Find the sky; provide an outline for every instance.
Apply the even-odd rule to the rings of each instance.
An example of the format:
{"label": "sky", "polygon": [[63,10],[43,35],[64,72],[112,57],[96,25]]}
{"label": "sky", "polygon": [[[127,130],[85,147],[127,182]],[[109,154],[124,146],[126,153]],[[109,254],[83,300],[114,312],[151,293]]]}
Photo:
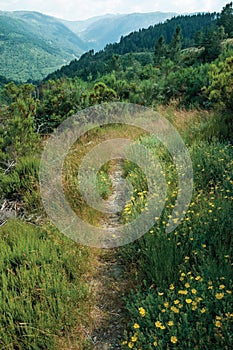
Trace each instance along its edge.
{"label": "sky", "polygon": [[168,12],[186,13],[201,12],[220,12],[221,10],[230,0],[164,0],[1,0],[0,6],[0,10],[5,11],[25,10],[32,11],[36,11],[53,16],[69,20],[77,20],[86,19],[95,16],[103,15],[109,13],[113,14],[122,13],[145,12],[153,12],[157,11]]}

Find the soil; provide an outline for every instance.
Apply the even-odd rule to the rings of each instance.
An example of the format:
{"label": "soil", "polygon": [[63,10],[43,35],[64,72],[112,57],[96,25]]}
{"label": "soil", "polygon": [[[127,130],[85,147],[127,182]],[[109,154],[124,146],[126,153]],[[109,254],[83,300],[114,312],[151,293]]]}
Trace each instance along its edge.
{"label": "soil", "polygon": [[[121,349],[121,345],[127,320],[125,309],[124,295],[131,289],[132,285],[129,273],[121,256],[119,247],[110,249],[102,249],[96,257],[96,272],[92,281],[92,290],[94,294],[95,304],[93,308],[92,314],[94,322],[94,326],[90,336],[91,341],[93,345],[93,349],[106,350]],[[120,161],[114,163],[111,168],[112,193],[106,203],[106,209],[111,210],[117,210],[121,208],[125,197],[124,188],[124,181],[122,177],[122,166]],[[116,233],[120,218],[117,212],[110,215],[108,219],[100,224],[104,227],[112,228]]]}

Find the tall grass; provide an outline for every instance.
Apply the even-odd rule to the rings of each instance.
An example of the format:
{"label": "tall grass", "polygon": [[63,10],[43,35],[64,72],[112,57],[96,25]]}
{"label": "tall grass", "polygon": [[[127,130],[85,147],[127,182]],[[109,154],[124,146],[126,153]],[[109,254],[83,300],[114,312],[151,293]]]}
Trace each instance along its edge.
{"label": "tall grass", "polygon": [[[232,309],[233,304],[232,293],[233,281],[232,240],[233,194],[232,188],[233,160],[233,147],[229,144],[224,144],[217,141],[211,143],[207,141],[193,142],[189,149],[194,167],[194,182],[195,186],[191,203],[183,221],[174,232],[166,235],[165,230],[174,205],[174,200],[177,196],[176,173],[168,157],[163,156],[163,150],[159,151],[159,145],[146,137],[145,143],[159,154],[161,153],[165,176],[170,187],[162,215],[146,235],[132,244],[122,248],[123,256],[138,266],[138,278],[135,290],[128,298],[128,310],[129,326],[122,348],[147,349],[226,349],[230,349],[232,345],[232,322],[233,318]],[[127,174],[131,172],[139,200],[141,195],[141,178],[134,174],[134,167],[126,163]],[[142,202],[135,200],[127,204],[124,214],[125,221],[130,221],[135,211],[134,206],[140,206]]]}
{"label": "tall grass", "polygon": [[[88,266],[88,251],[60,235],[51,227],[38,228],[32,225],[17,221],[10,221],[0,229],[0,247],[1,251],[0,260],[0,348],[25,350],[30,349],[55,349],[61,338],[65,340],[68,334],[85,323],[88,312],[88,287],[84,280],[84,275]],[[81,344],[81,333],[80,339],[76,339],[76,344]]]}

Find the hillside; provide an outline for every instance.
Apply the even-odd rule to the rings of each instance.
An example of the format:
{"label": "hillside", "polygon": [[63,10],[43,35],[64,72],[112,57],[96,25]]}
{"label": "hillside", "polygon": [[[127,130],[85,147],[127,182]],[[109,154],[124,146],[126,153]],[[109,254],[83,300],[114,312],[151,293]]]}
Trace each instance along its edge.
{"label": "hillside", "polygon": [[56,19],[36,12],[24,12],[18,11],[16,12],[0,12],[0,50],[1,60],[0,75],[5,76],[6,78],[18,81],[35,80],[39,80],[63,65],[69,63],[72,59],[77,58],[87,49],[81,39]]}
{"label": "hillside", "polygon": [[[156,40],[162,34],[168,42],[176,26],[181,25],[185,39],[183,43],[184,47],[190,46],[193,41],[194,33],[200,29],[205,30],[215,20],[215,14],[211,14],[188,16],[171,17],[176,14],[159,12],[151,13],[137,13],[122,15],[108,15],[96,17],[83,21],[65,21],[36,12],[20,11],[14,12],[0,12],[0,50],[1,60],[0,75],[8,79],[21,82],[26,81],[36,81],[44,79],[48,75],[73,61],[70,66],[72,71],[84,78],[93,73],[90,69],[90,61],[103,66],[102,71],[98,67],[98,71],[102,72],[104,68],[103,62],[114,54],[123,54],[131,52],[153,51]],[[80,61],[75,60],[91,48],[91,61],[87,52]],[[94,55],[93,49],[97,50],[105,48],[104,50]],[[65,69],[66,73],[62,70],[64,74],[69,76],[70,69]],[[60,72],[54,73],[59,76]]]}
{"label": "hillside", "polygon": [[163,35],[166,41],[170,42],[173,34],[177,26],[180,26],[182,31],[182,47],[185,48],[192,46],[195,42],[195,36],[198,31],[202,31],[204,32],[211,27],[216,26],[216,13],[211,14],[209,13],[205,14],[200,14],[181,16],[175,17],[163,23],[161,23],[151,26],[147,29],[141,29],[121,38],[119,43],[109,44],[102,50],[96,53],[92,50],[82,55],[81,59],[72,61],[69,65],[64,67],[47,77],[54,79],[64,76],[71,77],[78,76],[85,80],[91,75],[93,78],[112,70],[112,59],[113,55],[120,55],[144,52],[154,52],[155,45],[160,36]]}
{"label": "hillside", "polygon": [[83,53],[89,49],[99,49],[104,47],[108,43],[114,42],[119,40],[121,36],[144,27],[163,21],[168,18],[172,17],[173,13],[129,14],[131,15],[108,15],[95,17],[84,21],[63,21],[59,19],[36,12],[24,11],[4,12],[0,10],[0,54],[1,60],[0,75],[8,79],[21,82],[28,81],[38,81],[75,59],[80,57]]}
{"label": "hillside", "polygon": [[66,26],[80,37],[88,46],[91,49],[99,50],[104,48],[107,44],[117,42],[120,40],[121,36],[124,36],[134,31],[138,30],[142,28],[147,28],[151,25],[154,25],[160,23],[177,15],[176,13],[152,12],[154,13],[139,13],[110,15],[101,16],[82,21],[62,21]]}
{"label": "hillside", "polygon": [[[166,350],[232,350],[233,290],[233,178],[233,3],[229,3],[220,14],[180,17],[148,29],[133,33],[95,54],[93,49],[54,75],[55,80],[42,81],[38,84],[19,84],[8,82],[0,76],[0,305],[0,349],[19,350]],[[32,35],[20,40],[31,40]]]}

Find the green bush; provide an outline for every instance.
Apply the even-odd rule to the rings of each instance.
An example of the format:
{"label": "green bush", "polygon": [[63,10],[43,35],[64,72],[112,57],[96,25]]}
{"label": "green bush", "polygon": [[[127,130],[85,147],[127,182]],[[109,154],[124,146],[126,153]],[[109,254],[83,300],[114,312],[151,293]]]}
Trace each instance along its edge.
{"label": "green bush", "polygon": [[13,167],[6,172],[0,172],[0,197],[11,200],[23,201],[25,209],[31,212],[36,211],[38,212],[41,207],[41,202],[40,195],[38,190],[39,182],[38,178],[39,170],[39,164],[40,160],[35,156],[26,156],[28,157],[23,157],[18,160],[14,167]]}
{"label": "green bush", "polygon": [[85,306],[87,295],[87,287],[84,282],[83,276],[86,269],[88,256],[87,250],[64,238],[51,228],[36,228],[35,226],[17,221],[12,221],[2,227],[0,231],[0,247],[1,251],[0,264],[0,311],[1,315],[0,326],[0,348],[24,350],[31,349],[54,349],[59,339],[74,327],[78,326],[85,319]]}
{"label": "green bush", "polygon": [[[232,146],[218,142],[211,143],[207,142],[194,143],[190,148],[190,154],[192,159],[194,172],[194,188],[192,200],[183,220],[173,233],[167,234],[165,230],[174,207],[174,201],[177,196],[177,180],[174,166],[158,144],[146,138],[141,141],[158,154],[163,162],[164,173],[169,187],[164,209],[161,217],[156,219],[154,225],[147,234],[134,243],[122,248],[122,255],[137,266],[136,288],[127,299],[127,305],[129,325],[122,348],[145,349],[211,349],[230,349],[232,342],[232,308],[233,304],[232,293],[233,280],[232,275],[232,221],[233,213],[232,194],[233,150]],[[125,207],[123,218],[129,222],[142,207],[146,208],[146,193],[138,192]],[[134,168],[127,162],[126,169],[133,181],[134,188],[140,189],[141,177],[133,172]]]}

